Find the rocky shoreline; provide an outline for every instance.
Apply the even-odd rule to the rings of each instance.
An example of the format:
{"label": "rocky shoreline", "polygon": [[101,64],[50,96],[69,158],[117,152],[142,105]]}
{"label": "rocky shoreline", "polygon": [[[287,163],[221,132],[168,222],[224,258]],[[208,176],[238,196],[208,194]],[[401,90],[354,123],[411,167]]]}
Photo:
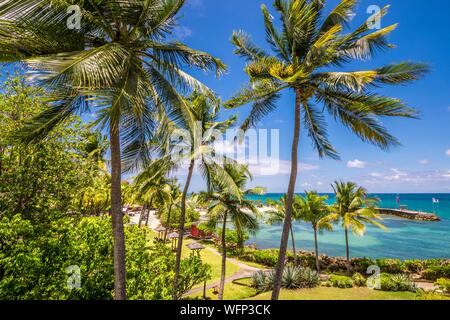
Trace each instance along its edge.
{"label": "rocky shoreline", "polygon": [[430,213],[415,211],[396,209],[379,208],[377,209],[381,215],[392,215],[411,220],[420,221],[441,221],[441,218],[434,214]]}

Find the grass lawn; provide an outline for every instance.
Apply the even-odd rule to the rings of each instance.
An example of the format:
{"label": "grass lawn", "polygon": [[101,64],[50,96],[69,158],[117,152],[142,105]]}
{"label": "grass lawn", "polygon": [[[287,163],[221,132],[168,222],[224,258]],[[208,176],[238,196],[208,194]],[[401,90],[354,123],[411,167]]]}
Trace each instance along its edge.
{"label": "grass lawn", "polygon": [[[358,288],[344,289],[324,287],[319,287],[311,289],[291,290],[282,290],[280,294],[280,300],[415,300],[416,294],[411,292],[386,292],[368,289],[369,288]],[[250,299],[257,300],[269,300],[271,297],[271,292],[267,292],[256,296]]]}
{"label": "grass lawn", "polygon": [[[246,299],[253,296],[257,293],[255,289],[250,287],[250,279],[242,279],[235,281],[235,283],[228,283],[225,285],[224,296],[224,300],[239,300]],[[206,290],[206,296],[211,300],[217,300],[217,294],[214,294],[212,289]],[[188,296],[191,298],[203,298],[203,291],[196,294]]]}
{"label": "grass lawn", "polygon": [[[211,276],[212,276],[211,280],[206,283],[211,284],[220,281],[221,265],[221,257],[210,250],[205,249],[201,251],[201,257],[203,262],[210,265],[212,270]],[[226,277],[229,277],[235,274],[240,268],[236,265],[228,261],[226,267]],[[190,250],[186,246],[186,245],[195,241],[188,239],[183,240],[183,246],[182,257],[185,258],[190,254]],[[195,287],[196,288],[204,285],[202,284]]]}

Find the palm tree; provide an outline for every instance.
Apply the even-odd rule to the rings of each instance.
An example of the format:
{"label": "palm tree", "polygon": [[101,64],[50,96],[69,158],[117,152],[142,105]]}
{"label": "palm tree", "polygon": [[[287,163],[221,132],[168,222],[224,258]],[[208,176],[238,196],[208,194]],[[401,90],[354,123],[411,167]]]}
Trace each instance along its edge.
{"label": "palm tree", "polygon": [[[324,112],[326,111],[335,119],[340,121],[361,139],[385,149],[398,144],[397,139],[388,133],[379,120],[380,117],[416,117],[416,112],[406,106],[399,100],[370,92],[371,88],[384,84],[400,84],[416,80],[429,70],[426,65],[408,62],[404,62],[366,71],[332,71],[330,67],[340,67],[355,60],[368,60],[379,50],[393,48],[385,37],[397,27],[392,25],[379,30],[370,30],[368,22],[363,24],[355,30],[348,33],[342,32],[354,14],[353,10],[358,0],[343,0],[326,16],[324,5],[325,1],[317,0],[275,0],[274,6],[281,16],[280,23],[281,31],[274,25],[272,16],[265,5],[262,6],[267,41],[274,54],[268,53],[254,45],[248,36],[243,31],[233,32],[232,41],[236,47],[235,53],[247,59],[248,64],[245,69],[251,82],[225,104],[230,109],[253,102],[252,110],[242,126],[243,130],[255,125],[264,117],[277,107],[276,101],[281,97],[281,93],[288,90],[295,95],[295,101],[293,114],[294,124],[294,132],[291,157],[291,174],[286,200],[286,214],[281,241],[272,299],[278,299],[280,290],[292,216],[292,206],[298,171],[298,148],[302,118],[305,129],[320,157],[338,158],[338,154],[329,141],[327,133]],[[387,6],[378,14],[377,18],[384,16],[387,12]]]}
{"label": "palm tree", "polygon": [[235,115],[223,121],[218,121],[218,114],[220,110],[220,103],[213,97],[194,91],[185,101],[188,110],[176,122],[170,121],[169,116],[163,119],[160,132],[156,136],[158,143],[153,144],[160,146],[156,150],[162,155],[158,162],[168,171],[177,171],[185,162],[189,163],[186,180],[181,197],[181,211],[178,232],[179,236],[177,248],[174,281],[174,288],[178,287],[178,282],[182,253],[188,194],[195,167],[198,165],[209,191],[212,190],[212,177],[218,177],[226,183],[226,190],[231,194],[239,197],[239,190],[230,174],[223,168],[222,163],[234,163],[234,161],[215,152],[214,148],[217,141],[236,120]]}
{"label": "palm tree", "polygon": [[312,226],[314,233],[315,250],[316,268],[319,273],[320,271],[319,253],[318,244],[318,231],[325,230],[332,231],[333,229],[332,225],[328,219],[326,218],[330,215],[330,211],[326,201],[329,198],[326,196],[321,196],[316,192],[306,192],[306,197],[299,197],[294,203],[294,208],[301,213],[302,220],[309,222]]}
{"label": "palm tree", "polygon": [[[132,188],[132,192],[134,196],[134,200],[144,204],[143,209],[143,214],[147,209],[151,210],[156,200],[157,201],[164,203],[172,201],[173,185],[173,181],[167,178],[168,170],[167,164],[160,160],[156,160],[145,165],[142,171],[134,180]],[[146,225],[148,225],[149,214],[147,217]],[[141,220],[143,216],[141,213]]]}
{"label": "palm tree", "polygon": [[[279,225],[283,223],[285,219],[286,207],[286,195],[284,195],[282,199],[278,201],[268,200],[267,203],[271,208],[270,211],[267,212],[268,216],[266,223],[270,225]],[[291,223],[290,230],[291,238],[293,253],[295,261],[297,261],[297,257],[295,243],[294,233],[293,229],[293,225]],[[292,220],[295,221],[300,220],[300,211],[293,207],[292,216]],[[294,196],[295,199],[298,196]]]}
{"label": "palm tree", "polygon": [[80,29],[67,28],[67,10],[74,2],[69,0],[2,1],[0,5],[0,62],[22,61],[36,81],[45,88],[50,107],[26,127],[27,136],[22,139],[29,143],[41,138],[73,114],[86,112],[93,107],[97,108],[98,123],[109,128],[109,138],[111,154],[111,204],[114,245],[115,299],[126,299],[125,276],[125,244],[121,196],[122,150],[124,160],[134,160],[138,154],[147,154],[147,142],[154,132],[155,123],[153,113],[182,114],[187,108],[179,93],[194,88],[206,94],[211,94],[207,87],[183,71],[183,67],[195,67],[205,71],[215,69],[218,74],[225,70],[225,64],[206,53],[194,50],[179,42],[165,42],[166,36],[170,34],[175,24],[176,16],[186,0],[152,0],[145,1],[121,0],[77,1],[81,14]]}
{"label": "palm tree", "polygon": [[386,230],[386,227],[377,221],[382,219],[378,214],[376,207],[379,202],[378,198],[369,197],[366,190],[352,182],[335,182],[332,186],[335,193],[336,201],[331,209],[333,213],[327,217],[328,221],[340,221],[345,233],[347,268],[347,274],[351,273],[348,232],[350,230],[355,234],[359,236],[364,235],[367,223]]}
{"label": "palm tree", "polygon": [[227,182],[218,177],[214,177],[214,181],[213,192],[204,195],[203,197],[211,202],[208,212],[210,221],[209,224],[215,224],[220,221],[222,222],[221,234],[222,256],[222,262],[221,275],[218,298],[219,300],[223,300],[225,282],[227,253],[226,238],[227,222],[230,221],[233,225],[237,233],[240,244],[243,244],[244,232],[255,234],[259,228],[257,218],[260,214],[258,210],[252,201],[245,199],[245,195],[254,194],[264,194],[264,188],[259,187],[248,189],[244,188],[248,182],[252,177],[247,166],[236,164],[225,164],[224,169],[232,178],[239,191],[238,197],[228,192]]}

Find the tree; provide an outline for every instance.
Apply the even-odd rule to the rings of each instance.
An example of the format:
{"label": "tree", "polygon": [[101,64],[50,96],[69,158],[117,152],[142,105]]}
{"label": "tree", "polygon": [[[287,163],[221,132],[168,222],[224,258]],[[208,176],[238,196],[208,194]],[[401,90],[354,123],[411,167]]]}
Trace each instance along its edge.
{"label": "tree", "polygon": [[57,211],[69,215],[77,215],[80,211],[80,190],[85,190],[93,186],[95,178],[99,173],[96,160],[85,152],[89,147],[88,139],[92,134],[87,126],[81,124],[80,119],[74,115],[71,119],[72,123],[71,127],[59,127],[44,141],[34,145],[22,145],[14,135],[16,131],[24,126],[27,121],[46,109],[42,89],[27,84],[22,76],[9,76],[0,87],[0,129],[2,133],[0,139],[0,216],[12,216],[19,213],[23,218],[33,220],[46,220],[49,214]]}
{"label": "tree", "polygon": [[306,197],[298,197],[294,203],[294,208],[301,213],[302,220],[309,222],[312,226],[314,233],[315,250],[316,266],[317,271],[320,272],[319,252],[318,245],[318,239],[317,235],[318,231],[325,230],[332,231],[333,229],[332,224],[327,219],[330,214],[330,211],[326,201],[329,198],[326,196],[321,196],[316,192],[306,192]]}
{"label": "tree", "polygon": [[[267,204],[271,207],[271,210],[267,212],[268,216],[266,223],[270,225],[278,225],[283,223],[285,219],[286,207],[286,195],[284,195],[282,199],[279,201],[268,200]],[[297,261],[294,233],[292,223],[290,227],[291,238],[293,253],[295,261]],[[292,221],[296,221],[300,220],[300,211],[293,209],[292,214]]]}
{"label": "tree", "polygon": [[108,129],[111,154],[111,205],[114,242],[115,282],[115,299],[126,299],[125,276],[125,247],[121,190],[122,158],[126,163],[133,162],[140,154],[147,154],[148,140],[154,133],[156,115],[181,115],[187,110],[180,93],[194,88],[206,94],[211,94],[210,90],[194,78],[181,70],[185,67],[194,67],[207,71],[213,69],[219,74],[226,69],[224,63],[206,53],[194,50],[179,42],[165,42],[166,37],[174,27],[177,14],[186,0],[162,0],[146,1],[120,0],[105,0],[77,2],[81,15],[79,28],[68,28],[68,7],[74,3],[68,0],[44,0],[38,1],[18,0],[2,2],[0,6],[0,62],[22,61],[31,72],[33,79],[45,89],[50,107],[31,122],[23,132],[23,141],[31,143],[43,138],[59,124],[75,113],[83,113],[95,107],[97,115],[97,123]]}
{"label": "tree", "polygon": [[[262,6],[267,41],[274,54],[269,54],[253,44],[249,37],[243,31],[233,32],[232,41],[236,48],[235,53],[247,59],[248,64],[245,69],[251,83],[225,104],[230,109],[253,102],[252,110],[242,126],[243,130],[255,125],[264,117],[277,107],[276,101],[281,97],[281,93],[288,90],[295,95],[295,100],[293,116],[294,122],[294,132],[291,157],[291,174],[286,200],[286,214],[280,246],[279,256],[272,299],[278,299],[285,260],[292,217],[292,206],[298,171],[298,147],[302,119],[307,133],[320,157],[338,158],[338,154],[328,139],[324,110],[347,127],[357,136],[363,140],[385,149],[399,144],[396,138],[389,133],[379,120],[380,117],[417,117],[416,112],[397,99],[387,97],[371,92],[371,88],[385,84],[400,84],[416,80],[429,70],[426,65],[409,62],[404,62],[366,71],[330,71],[331,67],[340,67],[355,60],[368,60],[378,51],[394,47],[385,39],[397,26],[391,25],[379,30],[371,30],[369,24],[365,23],[350,33],[342,32],[354,14],[353,10],[358,2],[357,0],[343,0],[326,16],[323,0],[275,0],[274,6],[280,15],[281,31],[277,30],[272,17],[265,5]],[[376,18],[382,18],[387,12],[388,7],[384,7]]]}
{"label": "tree", "polygon": [[378,198],[369,197],[366,190],[352,182],[335,182],[332,186],[335,193],[336,201],[332,208],[332,214],[327,217],[328,221],[340,221],[345,233],[347,268],[347,273],[351,274],[351,269],[349,249],[348,232],[350,230],[355,234],[359,236],[364,235],[366,228],[365,224],[370,224],[385,230],[387,228],[377,221],[382,219],[378,214],[376,207],[379,202]]}
{"label": "tree", "polygon": [[156,150],[160,152],[162,156],[157,162],[168,172],[177,170],[188,162],[187,178],[183,188],[181,199],[181,212],[178,231],[179,236],[176,254],[174,285],[174,293],[178,283],[186,219],[188,193],[195,167],[197,163],[208,188],[211,191],[212,177],[219,178],[226,182],[226,190],[233,195],[239,196],[239,189],[230,175],[222,166],[223,163],[234,163],[224,155],[216,154],[214,147],[217,141],[236,120],[235,116],[231,117],[224,121],[218,121],[218,114],[220,110],[220,103],[213,97],[195,91],[189,97],[185,99],[185,103],[188,107],[178,123],[170,121],[164,121],[161,126],[163,130],[155,137],[160,142],[155,144],[159,146]]}
{"label": "tree", "polygon": [[221,237],[222,265],[218,299],[223,300],[225,282],[227,253],[226,234],[228,219],[232,223],[237,234],[239,242],[243,244],[244,233],[248,232],[254,235],[259,228],[257,218],[260,214],[253,202],[244,198],[245,195],[254,194],[260,194],[264,193],[264,189],[259,187],[250,189],[245,189],[246,184],[252,177],[247,167],[239,164],[225,164],[224,169],[232,178],[235,184],[239,189],[239,198],[229,193],[227,183],[218,177],[214,177],[213,188],[213,192],[203,196],[211,202],[208,212],[210,223],[222,222]]}

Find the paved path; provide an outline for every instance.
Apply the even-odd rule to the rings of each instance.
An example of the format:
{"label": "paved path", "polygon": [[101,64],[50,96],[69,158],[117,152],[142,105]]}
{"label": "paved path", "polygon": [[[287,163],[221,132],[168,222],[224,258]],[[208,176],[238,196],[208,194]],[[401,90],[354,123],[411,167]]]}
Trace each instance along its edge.
{"label": "paved path", "polygon": [[[261,271],[262,269],[250,266],[241,262],[236,259],[232,258],[227,258],[227,262],[235,265],[240,268],[236,273],[229,277],[225,278],[225,283],[229,283],[242,278],[246,278],[251,277],[257,272]],[[203,292],[203,286],[196,288],[192,289],[185,294],[187,295],[192,295],[198,293]],[[206,286],[207,290],[215,287],[219,287],[220,283],[220,280]],[[206,249],[215,254],[222,257],[221,253],[215,249],[210,247],[206,247]]]}

